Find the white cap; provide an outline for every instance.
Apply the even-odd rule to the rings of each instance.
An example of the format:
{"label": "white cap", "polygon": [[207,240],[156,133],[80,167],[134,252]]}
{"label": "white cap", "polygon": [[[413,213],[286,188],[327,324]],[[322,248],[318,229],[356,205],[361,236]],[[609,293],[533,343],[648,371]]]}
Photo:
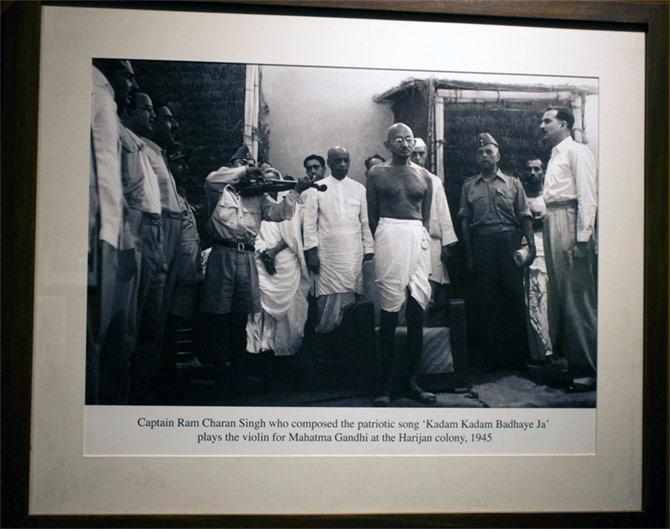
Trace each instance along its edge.
{"label": "white cap", "polygon": [[418,148],[419,147],[423,147],[427,148],[427,146],[425,142],[422,138],[418,137],[415,137],[414,149]]}

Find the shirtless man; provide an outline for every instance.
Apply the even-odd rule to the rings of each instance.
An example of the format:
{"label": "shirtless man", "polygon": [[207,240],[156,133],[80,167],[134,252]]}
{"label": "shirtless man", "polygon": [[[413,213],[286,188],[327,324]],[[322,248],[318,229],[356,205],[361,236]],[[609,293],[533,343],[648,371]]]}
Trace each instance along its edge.
{"label": "shirtless man", "polygon": [[390,405],[392,385],[393,345],[399,310],[406,303],[407,340],[410,370],[408,384],[409,396],[422,403],[434,403],[437,396],[422,389],[417,382],[418,369],[423,347],[423,313],[430,299],[431,291],[429,282],[430,260],[428,229],[432,196],[432,182],[426,170],[410,161],[414,145],[413,131],[405,124],[397,123],[388,128],[385,146],[392,154],[392,160],[376,166],[369,171],[367,182],[367,197],[370,228],[375,237],[375,273],[381,311],[379,342],[380,357],[377,395],[373,403],[378,406]]}

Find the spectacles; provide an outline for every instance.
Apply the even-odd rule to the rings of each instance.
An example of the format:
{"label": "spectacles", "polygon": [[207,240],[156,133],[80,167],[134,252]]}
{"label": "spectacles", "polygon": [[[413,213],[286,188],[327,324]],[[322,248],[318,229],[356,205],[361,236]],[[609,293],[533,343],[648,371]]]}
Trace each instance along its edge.
{"label": "spectacles", "polygon": [[415,138],[411,137],[397,137],[393,139],[393,143],[397,145],[403,145],[401,144],[406,143],[412,146],[415,142]]}

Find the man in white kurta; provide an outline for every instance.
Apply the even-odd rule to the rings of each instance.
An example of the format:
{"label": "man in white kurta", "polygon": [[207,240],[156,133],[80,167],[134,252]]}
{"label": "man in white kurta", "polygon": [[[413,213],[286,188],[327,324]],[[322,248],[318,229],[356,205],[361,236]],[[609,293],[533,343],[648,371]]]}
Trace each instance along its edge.
{"label": "man in white kurta", "polygon": [[351,157],[346,149],[340,146],[329,149],[326,161],[331,174],[319,182],[328,188],[323,192],[312,192],[308,194],[305,209],[303,235],[308,268],[315,276],[315,284],[319,310],[319,322],[316,328],[317,333],[325,333],[333,330],[341,323],[344,311],[356,301],[356,295],[363,293],[362,276],[362,261],[372,259],[374,251],[374,242],[369,228],[365,187],[347,176]]}
{"label": "man in white kurta", "polygon": [[303,215],[302,205],[297,205],[295,213],[292,218],[279,223],[263,221],[255,241],[255,255],[260,293],[261,311],[249,315],[247,326],[247,351],[253,354],[271,350],[275,356],[293,356],[302,344],[308,309],[307,297],[310,287],[310,280],[304,256],[301,228]]}
{"label": "man in white kurta", "polygon": [[[440,285],[449,284],[449,277],[446,265],[446,261],[448,257],[448,248],[458,241],[454,228],[442,180],[432,173],[428,172],[433,186],[431,207],[429,224],[431,268],[429,278],[432,289],[431,301],[435,300],[436,291]],[[422,138],[416,138],[411,158],[412,162],[425,168],[427,157],[427,146]]]}

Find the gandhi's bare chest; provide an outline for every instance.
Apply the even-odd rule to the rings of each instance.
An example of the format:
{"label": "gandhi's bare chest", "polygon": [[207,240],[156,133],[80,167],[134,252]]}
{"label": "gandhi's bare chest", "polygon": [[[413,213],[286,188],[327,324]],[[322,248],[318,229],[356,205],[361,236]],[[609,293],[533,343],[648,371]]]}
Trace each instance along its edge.
{"label": "gandhi's bare chest", "polygon": [[380,178],[378,184],[379,197],[381,201],[385,202],[408,201],[414,204],[420,203],[423,199],[427,191],[427,184],[424,176],[412,170],[399,171],[389,171]]}

